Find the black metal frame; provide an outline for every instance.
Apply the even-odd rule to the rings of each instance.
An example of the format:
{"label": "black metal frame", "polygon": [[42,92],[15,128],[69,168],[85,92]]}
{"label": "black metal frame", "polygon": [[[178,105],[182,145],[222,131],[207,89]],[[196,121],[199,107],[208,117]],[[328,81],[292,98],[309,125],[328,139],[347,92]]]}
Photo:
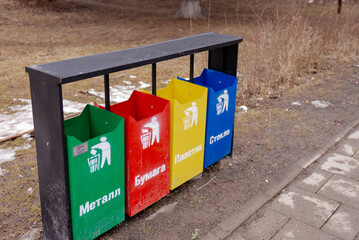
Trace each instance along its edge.
{"label": "black metal frame", "polygon": [[156,96],[156,63],[175,58],[190,55],[190,81],[193,82],[194,62],[194,54],[205,51],[209,51],[208,60],[208,68],[236,76],[237,68],[238,45],[243,39],[238,37],[213,33],[205,33],[192,36],[154,44],[142,47],[107,53],[62,61],[26,67],[26,71],[29,75],[33,115],[36,141],[38,172],[42,215],[43,233],[45,239],[72,239],[72,234],[70,204],[66,140],[64,132],[63,99],[62,94],[62,85],[68,83],[97,76],[104,75],[105,106],[109,111],[110,103],[109,74],[115,72],[150,64],[152,64],[152,93]]}

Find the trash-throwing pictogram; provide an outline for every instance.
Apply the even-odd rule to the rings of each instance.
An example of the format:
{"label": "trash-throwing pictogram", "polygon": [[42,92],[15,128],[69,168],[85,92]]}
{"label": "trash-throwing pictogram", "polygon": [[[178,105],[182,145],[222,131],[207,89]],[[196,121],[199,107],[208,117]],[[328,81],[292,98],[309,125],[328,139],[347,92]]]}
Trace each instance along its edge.
{"label": "trash-throwing pictogram", "polygon": [[111,147],[109,142],[107,142],[107,138],[105,137],[101,137],[100,140],[101,142],[91,147],[91,152],[89,152],[93,155],[91,156],[87,159],[89,166],[90,170],[90,174],[98,170],[103,168],[106,161],[108,165],[111,165]]}

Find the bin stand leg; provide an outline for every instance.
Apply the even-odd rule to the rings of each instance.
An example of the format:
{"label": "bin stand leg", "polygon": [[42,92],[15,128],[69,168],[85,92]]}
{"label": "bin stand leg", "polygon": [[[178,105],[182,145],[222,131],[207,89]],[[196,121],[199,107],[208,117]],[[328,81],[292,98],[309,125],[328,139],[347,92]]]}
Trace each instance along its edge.
{"label": "bin stand leg", "polygon": [[190,57],[190,82],[193,83],[194,69],[194,54],[191,54]]}
{"label": "bin stand leg", "polygon": [[104,83],[105,99],[105,109],[108,111],[110,111],[110,97],[109,80],[109,74],[105,74],[104,77]]}
{"label": "bin stand leg", "polygon": [[68,175],[67,150],[64,132],[64,123],[62,93],[62,89],[60,84],[54,84],[52,80],[40,74],[34,73],[30,75],[30,83],[32,107],[34,123],[37,154],[37,160],[42,218],[43,231],[44,239],[72,239],[71,215],[70,208],[69,186]]}
{"label": "bin stand leg", "polygon": [[234,127],[235,123],[233,123],[232,134],[231,146],[231,150],[229,154],[228,154],[231,158],[233,155],[233,147],[234,143],[233,145],[234,141]]}
{"label": "bin stand leg", "polygon": [[152,66],[152,95],[156,96],[156,63],[153,63]]}

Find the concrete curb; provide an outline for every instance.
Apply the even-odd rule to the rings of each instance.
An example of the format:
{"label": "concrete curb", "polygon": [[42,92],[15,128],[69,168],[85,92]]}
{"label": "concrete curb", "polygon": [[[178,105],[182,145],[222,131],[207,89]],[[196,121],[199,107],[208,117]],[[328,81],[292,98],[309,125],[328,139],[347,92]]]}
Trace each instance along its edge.
{"label": "concrete curb", "polygon": [[228,237],[241,225],[248,219],[258,210],[271,200],[277,195],[302,172],[326,153],[342,139],[351,131],[356,127],[359,126],[359,118],[348,125],[345,130],[338,134],[334,137],[322,148],[312,157],[303,159],[296,164],[291,172],[287,174],[281,182],[271,189],[269,189],[262,195],[253,200],[248,202],[242,206],[240,210],[235,213],[231,215],[224,221],[220,223],[214,228],[204,236],[200,239],[213,240],[220,240],[224,239]]}

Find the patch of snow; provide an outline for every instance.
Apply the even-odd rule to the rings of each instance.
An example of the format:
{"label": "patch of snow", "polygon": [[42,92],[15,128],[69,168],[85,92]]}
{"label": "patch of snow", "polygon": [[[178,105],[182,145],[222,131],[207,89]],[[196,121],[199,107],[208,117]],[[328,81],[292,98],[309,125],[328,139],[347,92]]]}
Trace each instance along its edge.
{"label": "patch of snow", "polygon": [[0,122],[1,126],[0,131],[0,139],[6,138],[19,133],[33,129],[32,113],[30,100],[24,99],[15,99],[16,102],[18,100],[27,104],[20,106],[10,107],[11,110],[15,112],[16,113],[10,114],[0,114]]}
{"label": "patch of snow", "polygon": [[359,191],[359,184],[355,184],[351,182],[347,181],[343,179],[339,179],[328,183],[328,184],[325,185],[323,189],[330,188],[336,192],[340,193],[348,197],[354,198],[358,197]]}
{"label": "patch of snow", "polygon": [[27,141],[31,141],[33,139],[29,133],[27,133],[21,136],[21,137],[27,140]]}
{"label": "patch of snow", "polygon": [[170,79],[168,80],[161,81],[163,82],[161,83],[167,84],[172,80]]}
{"label": "patch of snow", "polygon": [[[0,122],[1,126],[0,131],[0,140],[20,133],[28,131],[33,129],[33,118],[32,113],[31,100],[27,99],[14,99],[14,101],[20,101],[26,104],[25,105],[9,107],[9,108],[16,113],[10,114],[6,114],[0,113]],[[74,102],[67,100],[63,100],[64,112],[65,114],[70,113],[75,113],[80,112],[84,109],[85,104]]]}
{"label": "patch of snow", "polygon": [[288,239],[295,239],[295,237],[292,231],[288,231],[290,232],[286,232],[285,235]]}
{"label": "patch of snow", "polygon": [[145,83],[141,81],[137,82],[141,84],[140,85],[138,88],[142,89],[140,88],[146,88],[150,86],[151,86],[151,84]]}
{"label": "patch of snow", "polygon": [[359,139],[359,130],[355,132],[350,135],[349,135],[348,139]]}
{"label": "patch of snow", "polygon": [[331,105],[333,105],[329,102],[325,101],[314,100],[316,101],[311,101],[311,102],[315,107],[320,108],[325,108]]}
{"label": "patch of snow", "polygon": [[29,144],[25,144],[27,145],[24,145],[20,147],[19,146],[17,150],[18,150],[22,149],[20,150],[29,149],[31,148],[31,145]]}
{"label": "patch of snow", "polygon": [[132,84],[132,82],[128,81],[124,80],[126,81],[121,81],[124,83],[128,85]]}
{"label": "patch of snow", "polygon": [[327,227],[334,229],[336,229],[340,228],[341,231],[344,231],[350,233],[352,232],[350,217],[351,216],[347,213],[343,212],[337,212],[331,217],[327,223]]}
{"label": "patch of snow", "polygon": [[137,76],[132,75],[128,76],[133,79],[137,78]]}
{"label": "patch of snow", "polygon": [[337,207],[337,205],[331,204],[329,202],[323,201],[317,198],[315,198],[308,196],[303,196],[303,200],[304,199],[316,205],[316,210],[318,211],[318,215],[323,217],[327,218],[334,212]]}
{"label": "patch of snow", "polygon": [[[151,86],[150,84],[145,83],[141,81],[139,81],[139,86],[132,85],[124,86],[118,85],[110,86],[110,100],[117,103],[122,102],[128,100],[134,89],[142,89]],[[88,91],[90,94],[98,97],[104,99],[104,93],[103,91],[99,92],[97,92],[93,89],[88,90]]]}
{"label": "patch of snow", "polygon": [[81,111],[85,108],[86,104],[82,103],[74,102],[67,100],[63,100],[63,110],[65,114],[76,113],[83,112]]}
{"label": "patch of snow", "polygon": [[[9,162],[14,160],[15,159],[15,155],[17,150],[26,149],[32,148],[30,144],[26,144],[24,145],[19,147],[9,148],[4,148],[6,149],[0,148],[0,156],[1,156],[0,160],[0,164],[4,163],[5,162]],[[0,168],[0,176],[7,172],[6,169],[4,169]]]}
{"label": "patch of snow", "polygon": [[34,193],[33,192],[33,188],[31,187],[29,188],[28,188],[27,192],[30,194]]}
{"label": "patch of snow", "polygon": [[353,170],[357,168],[359,165],[359,161],[353,158],[344,156],[339,154],[333,154],[333,156],[328,157],[328,159],[321,165],[321,169],[327,171],[337,174],[344,174],[349,173]]}
{"label": "patch of snow", "polygon": [[26,149],[32,148],[30,144],[26,144],[26,145],[18,147],[2,149],[1,147],[0,150],[0,156],[1,156],[0,160],[0,164],[4,163],[5,162],[11,161],[15,159],[15,154],[17,150]]}
{"label": "patch of snow", "polygon": [[15,151],[17,151],[11,148],[1,149],[0,147],[0,156],[1,156],[0,160],[0,164],[1,164],[5,162],[11,161],[15,159]]}
{"label": "patch of snow", "polygon": [[353,147],[349,145],[345,144],[343,147],[344,152],[345,152],[350,155],[353,155],[355,153]]}
{"label": "patch of snow", "polygon": [[296,106],[301,106],[301,103],[296,101],[296,102],[291,103],[291,105]]}
{"label": "patch of snow", "polygon": [[[110,86],[110,100],[117,103],[118,102],[122,102],[128,100],[128,99],[133,91],[135,89],[131,87],[133,86],[121,86],[115,85],[114,87]],[[93,89],[88,90],[89,93],[102,99],[104,99],[104,92],[97,92]],[[120,90],[117,88],[121,88]]]}
{"label": "patch of snow", "polygon": [[322,174],[316,173],[312,173],[310,176],[303,180],[304,183],[308,185],[316,186],[320,186],[319,185],[325,178]]}
{"label": "patch of snow", "polygon": [[[0,160],[0,164],[7,162],[12,161],[15,159],[16,151],[19,150],[23,149],[27,149],[31,148],[31,145],[29,144],[25,144],[25,145],[17,147],[12,148],[8,148],[4,149],[0,148],[0,156],[1,156]],[[0,168],[0,176],[2,176],[6,171],[5,169]]]}
{"label": "patch of snow", "polygon": [[293,209],[294,209],[294,201],[293,197],[299,194],[295,193],[296,192],[289,192],[287,193],[283,193],[279,196],[278,201],[279,202],[281,203],[289,206]]}

